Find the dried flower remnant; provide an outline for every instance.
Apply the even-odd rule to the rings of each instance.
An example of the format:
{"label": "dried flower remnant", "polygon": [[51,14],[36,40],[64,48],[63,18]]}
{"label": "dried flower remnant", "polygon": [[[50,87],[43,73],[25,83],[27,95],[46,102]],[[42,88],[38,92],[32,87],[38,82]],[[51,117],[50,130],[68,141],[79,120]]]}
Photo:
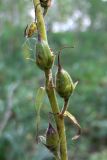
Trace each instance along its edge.
{"label": "dried flower remnant", "polygon": [[28,38],[32,37],[33,34],[37,32],[37,26],[36,22],[33,22],[29,25],[27,25],[24,31],[24,36]]}
{"label": "dried flower remnant", "polygon": [[40,3],[41,5],[44,9],[43,15],[45,16],[49,7],[51,6],[51,0],[40,0]]}

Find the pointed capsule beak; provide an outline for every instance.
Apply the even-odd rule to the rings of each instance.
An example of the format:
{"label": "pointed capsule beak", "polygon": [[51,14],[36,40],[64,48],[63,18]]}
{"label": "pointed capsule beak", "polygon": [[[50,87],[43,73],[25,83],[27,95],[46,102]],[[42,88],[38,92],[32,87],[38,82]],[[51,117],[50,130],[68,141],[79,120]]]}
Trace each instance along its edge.
{"label": "pointed capsule beak", "polygon": [[74,86],[74,90],[75,89],[78,83],[78,82],[77,80],[74,84],[73,88]]}

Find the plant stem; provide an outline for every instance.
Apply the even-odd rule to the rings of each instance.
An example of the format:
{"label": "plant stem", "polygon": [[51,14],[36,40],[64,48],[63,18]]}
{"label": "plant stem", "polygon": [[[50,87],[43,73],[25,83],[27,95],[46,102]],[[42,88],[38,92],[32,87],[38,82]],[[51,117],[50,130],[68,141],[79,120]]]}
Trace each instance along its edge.
{"label": "plant stem", "polygon": [[55,160],[61,160],[58,155],[57,157],[56,155]]}
{"label": "plant stem", "polygon": [[40,3],[40,0],[33,0],[35,11],[35,19],[37,19],[37,25],[40,36],[41,34],[42,39],[47,41],[47,37],[45,25],[42,11]]}
{"label": "plant stem", "polygon": [[64,105],[62,109],[60,114],[63,116],[68,107],[68,99],[64,99]]}
{"label": "plant stem", "polygon": [[[49,100],[49,101],[51,105],[52,111],[54,114],[55,119],[58,132],[60,141],[60,154],[61,160],[68,160],[67,151],[66,136],[65,131],[64,118],[57,115],[58,114],[55,114],[60,112],[58,104],[56,97],[55,89],[53,83],[52,71],[51,70],[47,70],[46,72],[45,70],[46,83],[45,88],[46,86],[46,90]],[[35,20],[37,17],[37,22],[38,30],[40,34],[42,39],[47,41],[47,36],[45,26],[42,10],[40,5],[37,4],[40,4],[40,0],[33,0],[34,5],[35,9],[35,18],[36,16]]]}
{"label": "plant stem", "polygon": [[49,71],[47,71],[45,72],[46,80],[46,89],[49,100],[51,105],[52,111],[54,113],[55,117],[56,124],[59,135],[60,143],[60,152],[61,160],[65,160],[69,159],[67,157],[67,152],[66,137],[65,130],[64,119],[62,116],[61,118],[55,113],[59,113],[59,109],[57,101],[54,87],[53,83],[52,72],[50,69]]}

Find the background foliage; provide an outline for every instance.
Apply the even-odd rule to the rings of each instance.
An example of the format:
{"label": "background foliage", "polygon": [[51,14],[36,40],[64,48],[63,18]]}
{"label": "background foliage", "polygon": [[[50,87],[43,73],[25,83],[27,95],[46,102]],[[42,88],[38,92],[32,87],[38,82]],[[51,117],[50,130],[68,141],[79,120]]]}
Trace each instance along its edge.
{"label": "background foliage", "polygon": [[[66,44],[75,46],[74,49],[68,49],[64,50],[61,59],[63,66],[70,74],[74,81],[78,80],[79,82],[78,86],[74,94],[71,98],[69,107],[69,111],[76,116],[82,127],[83,133],[80,139],[73,143],[70,138],[76,133],[72,126],[66,119],[66,128],[68,144],[68,149],[69,159],[78,160],[106,160],[107,154],[107,69],[107,47],[106,43],[107,39],[107,23],[106,19],[107,11],[107,2],[103,0],[92,0],[88,1],[84,0],[80,1],[70,0],[62,1],[64,0],[54,1],[52,8],[49,11],[46,20],[46,24],[48,32],[49,43],[54,52],[58,51],[60,47]],[[37,145],[35,139],[36,135],[35,118],[36,120],[35,105],[35,98],[37,90],[40,86],[44,84],[44,79],[43,72],[38,69],[34,63],[25,59],[26,55],[23,52],[23,45],[26,41],[23,35],[24,29],[28,23],[32,21],[31,15],[33,7],[33,4],[27,0],[15,2],[14,0],[6,1],[8,0],[1,0],[0,9],[0,87],[0,160],[26,160],[30,159],[32,160],[37,159],[42,160],[51,159],[52,155],[41,145]],[[42,107],[41,116],[40,135],[44,134],[48,125],[48,121],[47,114],[50,110],[50,106],[47,97],[46,97]],[[67,28],[65,32],[60,32],[54,33],[55,24],[58,24],[62,26],[60,30],[63,28],[64,24],[67,24],[70,19],[72,23],[71,27]],[[34,52],[33,48],[36,40],[30,39],[30,48],[29,53],[33,58]],[[62,99],[58,97],[60,108],[62,105]],[[54,65],[54,73],[58,67]]]}

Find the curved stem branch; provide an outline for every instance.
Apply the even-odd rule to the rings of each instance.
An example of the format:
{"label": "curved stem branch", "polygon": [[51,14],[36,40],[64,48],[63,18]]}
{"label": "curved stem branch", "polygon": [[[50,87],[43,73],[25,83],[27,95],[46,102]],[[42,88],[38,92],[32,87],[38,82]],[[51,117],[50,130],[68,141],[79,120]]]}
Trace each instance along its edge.
{"label": "curved stem branch", "polygon": [[64,105],[61,111],[60,115],[64,115],[64,114],[68,107],[68,99],[65,99],[64,101]]}

